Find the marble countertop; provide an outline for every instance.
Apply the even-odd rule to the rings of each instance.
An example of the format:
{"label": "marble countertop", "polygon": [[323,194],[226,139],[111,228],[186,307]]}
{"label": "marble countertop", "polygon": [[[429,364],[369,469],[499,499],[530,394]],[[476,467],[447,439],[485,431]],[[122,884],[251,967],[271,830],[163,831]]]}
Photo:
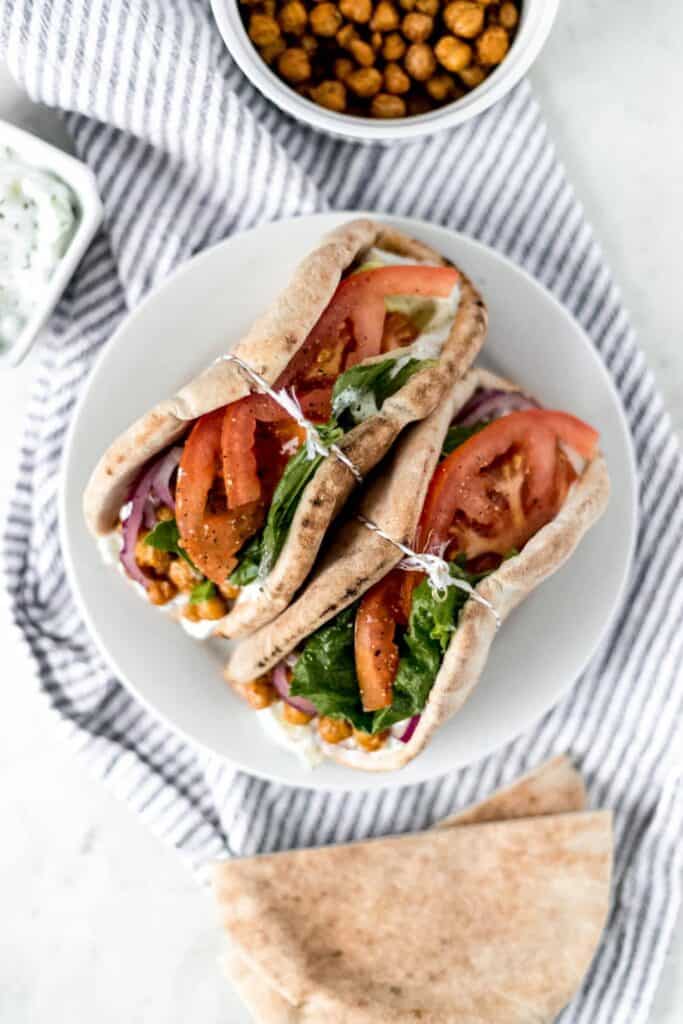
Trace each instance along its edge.
{"label": "marble countertop", "polygon": [[[83,772],[58,723],[36,692],[31,663],[9,621],[3,593],[0,597],[0,648],[3,657],[4,711],[0,719],[0,901],[4,923],[0,939],[0,1021],[15,1024],[71,1024],[82,1021],[136,1024],[247,1024],[248,1018],[218,972],[220,937],[213,907],[174,853],[159,844],[128,811]],[[683,145],[678,98],[683,94],[683,67],[678,50],[683,33],[683,6],[674,0],[647,6],[636,0],[590,0],[563,4],[552,37],[532,73],[533,84],[553,130],[559,152],[606,253],[679,432],[683,429],[683,349],[680,344],[683,304],[679,260],[683,193]],[[20,369],[0,376],[0,508],[4,509],[18,452],[20,427],[32,370],[31,359]],[[65,136],[53,112],[32,106],[0,67],[0,115],[65,145]],[[683,927],[679,923],[651,1019],[653,1024],[675,1024],[683,1014]]]}

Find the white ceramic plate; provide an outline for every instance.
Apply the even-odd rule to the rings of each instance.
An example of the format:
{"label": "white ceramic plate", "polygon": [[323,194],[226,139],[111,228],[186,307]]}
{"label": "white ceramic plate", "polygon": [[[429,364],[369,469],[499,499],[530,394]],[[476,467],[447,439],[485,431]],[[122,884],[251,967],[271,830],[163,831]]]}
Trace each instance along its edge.
{"label": "white ceramic plate", "polygon": [[586,665],[620,603],[631,562],[636,526],[636,482],[630,438],[616,392],[588,338],[558,303],[521,270],[491,250],[463,236],[416,221],[392,217],[390,222],[427,242],[459,264],[481,288],[491,313],[485,363],[522,384],[549,407],[567,409],[599,428],[614,488],[607,513],[582,543],[571,562],[526,601],[501,630],[477,690],[461,712],[441,729],[426,751],[399,773],[374,775],[327,764],[311,772],[265,738],[253,712],[221,681],[221,647],[195,642],[157,610],[145,604],[121,576],[102,563],[81,515],[81,497],[90,471],[113,438],[131,422],[230,347],[287,282],[295,265],[325,232],[351,217],[347,214],[325,214],[266,225],[209,249],[179,269],[126,320],[104,349],[78,405],[66,445],[60,501],[62,543],[71,584],[88,627],[112,669],[148,709],[182,735],[249,772],[288,783],[323,788],[374,788],[424,780],[477,760],[529,727],[564,695]]}

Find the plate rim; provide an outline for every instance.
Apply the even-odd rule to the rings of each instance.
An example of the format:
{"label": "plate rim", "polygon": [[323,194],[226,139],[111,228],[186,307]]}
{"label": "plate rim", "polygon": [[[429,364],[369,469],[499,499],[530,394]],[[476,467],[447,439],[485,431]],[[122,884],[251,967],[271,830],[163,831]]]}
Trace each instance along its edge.
{"label": "plate rim", "polygon": [[[639,524],[639,483],[633,438],[621,397],[601,354],[582,325],[547,287],[507,255],[463,232],[417,218],[366,210],[330,211],[302,214],[263,223],[233,234],[184,260],[150,290],[140,302],[127,313],[97,354],[83,388],[76,401],[65,437],[61,458],[57,499],[59,540],[67,578],[76,606],[99,653],[118,682],[155,720],[202,755],[217,759],[235,770],[284,786],[326,792],[365,792],[411,786],[438,779],[480,762],[530,730],[570,692],[595,656],[605,637],[612,628],[622,608],[632,574]],[[101,638],[82,593],[67,528],[68,474],[78,423],[92,386],[108,356],[137,319],[183,276],[206,260],[215,258],[216,251],[233,245],[245,236],[259,233],[273,226],[296,221],[341,222],[360,217],[366,217],[388,223],[419,236],[422,229],[439,234],[450,242],[463,241],[506,266],[507,270],[522,275],[532,287],[542,292],[560,314],[581,336],[594,355],[604,383],[613,400],[624,440],[632,527],[627,556],[622,566],[618,589],[605,622],[574,676],[556,694],[544,709],[502,743],[482,750],[479,756],[465,764],[446,766],[443,770],[426,772],[415,779],[405,780],[401,771],[374,773],[349,770],[354,784],[316,779],[314,771],[295,782],[265,770],[248,767],[190,734],[149,701],[132,682],[122,679],[115,658]]]}

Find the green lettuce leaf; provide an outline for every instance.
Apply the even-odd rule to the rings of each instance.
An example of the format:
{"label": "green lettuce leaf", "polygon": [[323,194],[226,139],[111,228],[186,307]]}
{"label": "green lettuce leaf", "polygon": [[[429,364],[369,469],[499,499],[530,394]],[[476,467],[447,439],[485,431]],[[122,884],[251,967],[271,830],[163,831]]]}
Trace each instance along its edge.
{"label": "green lettuce leaf", "polygon": [[332,395],[332,408],[333,416],[347,431],[381,409],[385,400],[402,388],[415,373],[429,366],[436,365],[434,360],[409,359],[397,372],[393,372],[398,360],[391,358],[367,365],[357,365],[344,372],[336,381]]}
{"label": "green lettuce leaf", "polygon": [[354,625],[357,606],[353,605],[340,613],[331,621],[312,634],[296,662],[289,690],[293,696],[302,696],[312,701],[321,715],[333,718],[344,718],[357,728],[368,732],[372,730],[373,715],[363,711],[355,668],[354,651]]}
{"label": "green lettuce leaf", "polygon": [[195,585],[191,591],[189,599],[190,604],[200,603],[203,601],[213,598],[216,594],[217,589],[215,584],[210,580],[206,579]]}
{"label": "green lettuce leaf", "polygon": [[180,535],[175,517],[167,520],[159,521],[151,531],[144,538],[145,543],[156,549],[172,553],[185,559],[199,575],[201,575],[188,555],[180,544]]}
{"label": "green lettuce leaf", "polygon": [[463,425],[452,425],[448,430],[442,446],[442,458],[445,457],[467,440],[488,426],[488,422],[482,422],[467,426]]}

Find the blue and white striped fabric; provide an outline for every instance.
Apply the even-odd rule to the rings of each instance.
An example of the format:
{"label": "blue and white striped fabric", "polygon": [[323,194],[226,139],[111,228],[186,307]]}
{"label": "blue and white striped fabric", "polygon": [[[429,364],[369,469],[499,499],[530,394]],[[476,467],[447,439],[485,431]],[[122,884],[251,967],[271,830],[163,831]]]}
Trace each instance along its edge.
{"label": "blue and white striped fabric", "polygon": [[[5,541],[5,555],[14,615],[33,652],[41,687],[92,767],[156,832],[195,863],[229,852],[237,855],[423,828],[440,816],[491,791],[551,754],[569,750],[587,776],[594,805],[615,808],[617,852],[613,910],[606,936],[581,993],[561,1017],[564,1024],[637,1024],[646,1020],[679,904],[683,804],[678,792],[674,745],[682,707],[683,585],[683,471],[672,429],[598,248],[549,141],[538,107],[525,83],[481,118],[447,135],[396,148],[361,147],[317,135],[279,114],[245,82],[216,33],[207,0],[57,0],[48,4],[3,0],[2,46],[13,73],[34,98],[62,109],[77,152],[94,169],[106,210],[106,223],[44,336]],[[94,358],[123,316],[180,261],[235,231],[268,220],[332,207],[373,209],[421,217],[467,232],[512,257],[555,293],[588,331],[618,386],[635,439],[641,487],[641,525],[632,584],[616,625],[571,695],[533,730],[485,761],[444,779],[387,793],[325,795],[284,788],[233,772],[197,752],[148,716],[107,671],[78,616],[66,583],[57,534],[56,484],[66,426]]]}

